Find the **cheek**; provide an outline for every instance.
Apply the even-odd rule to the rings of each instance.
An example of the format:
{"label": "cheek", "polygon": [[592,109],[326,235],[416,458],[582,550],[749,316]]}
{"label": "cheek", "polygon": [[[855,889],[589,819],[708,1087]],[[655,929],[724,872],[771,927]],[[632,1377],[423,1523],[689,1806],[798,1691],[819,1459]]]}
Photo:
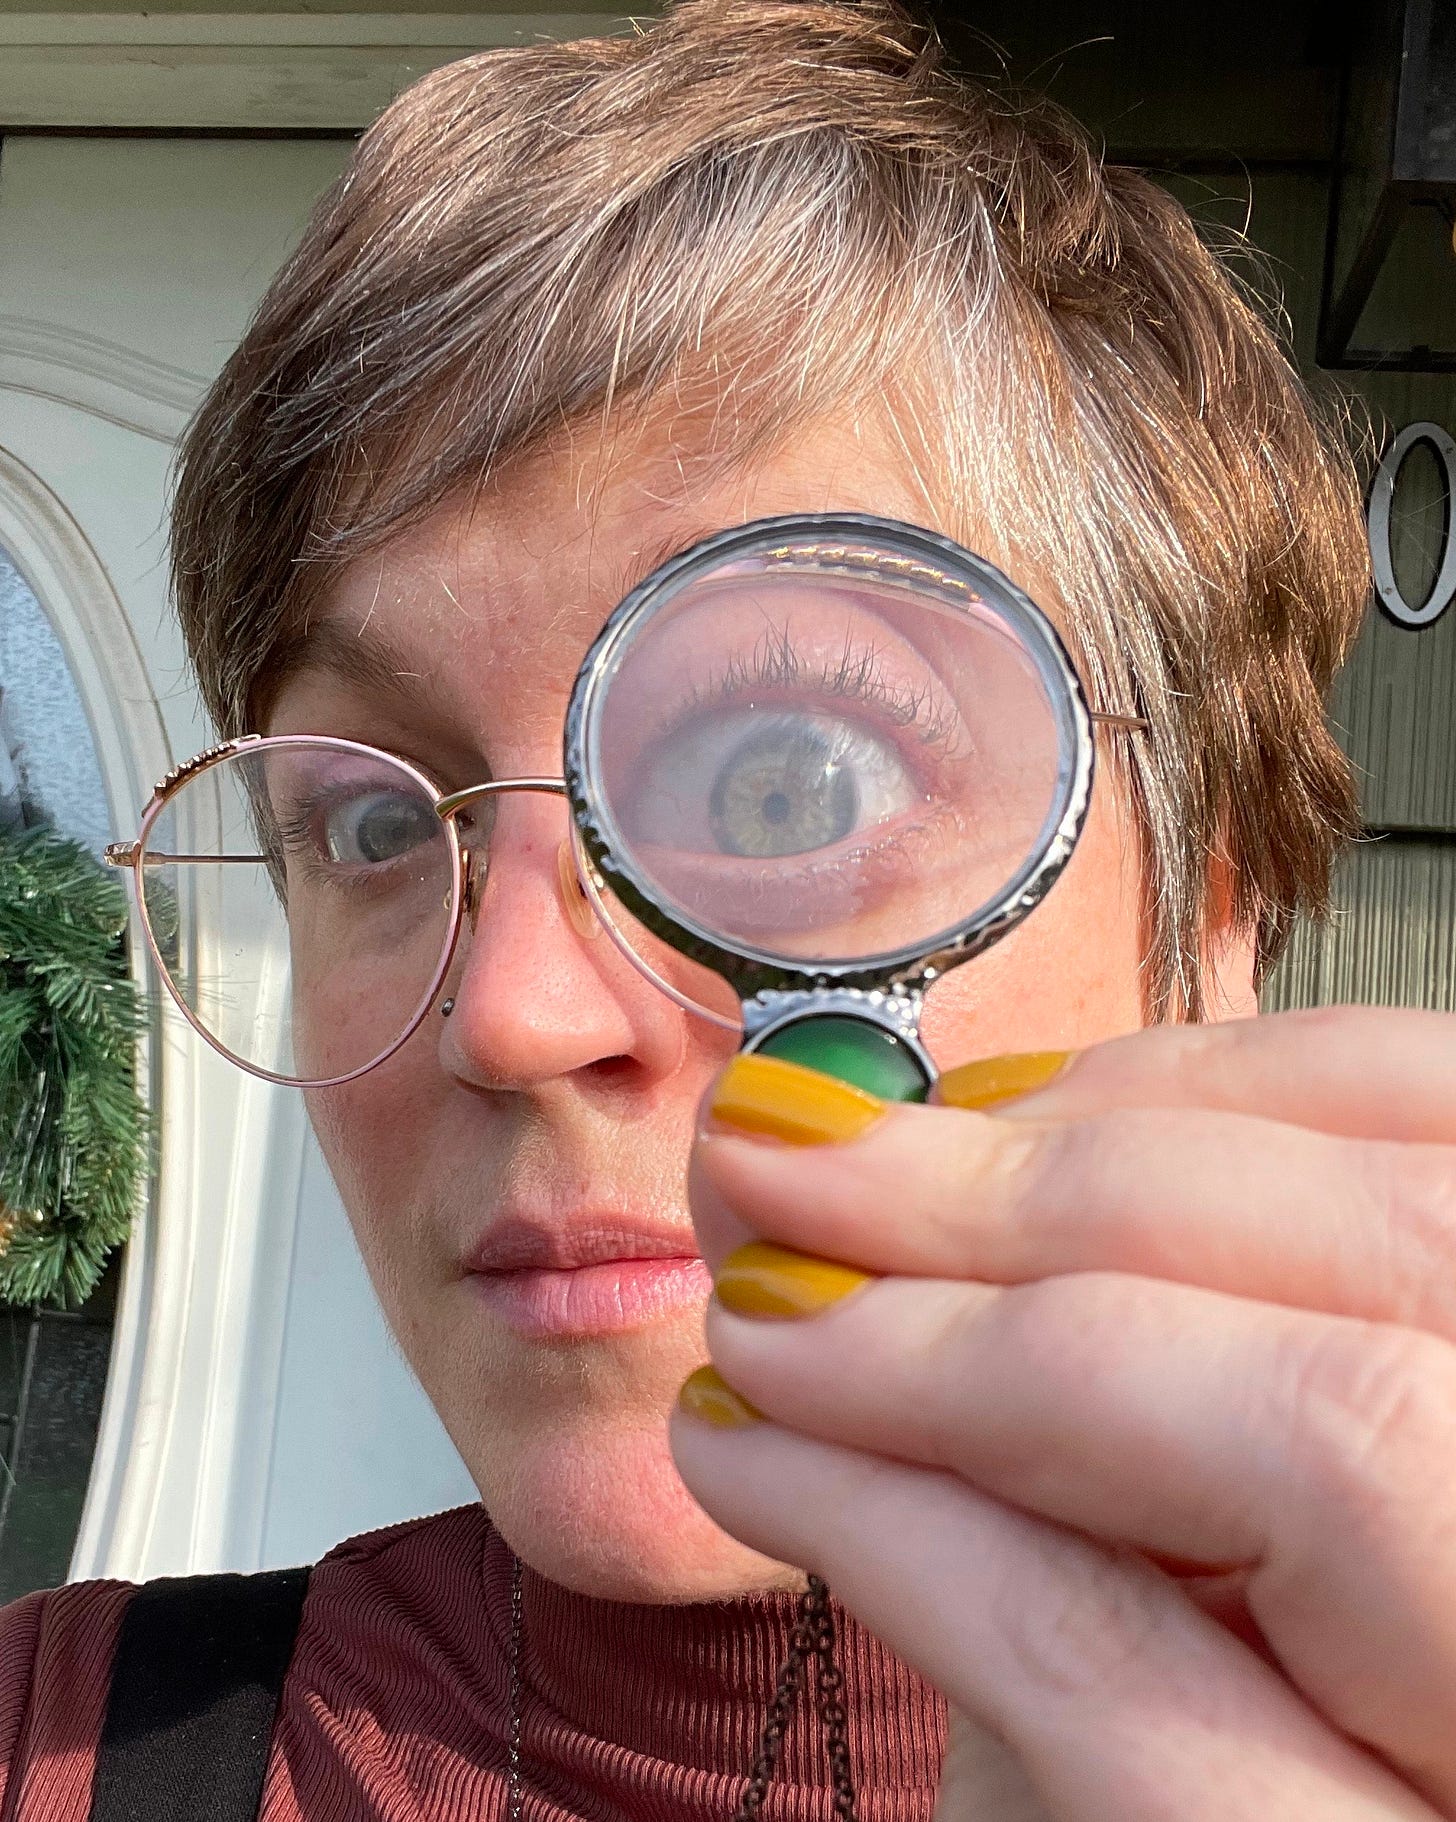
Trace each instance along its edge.
{"label": "cheek", "polygon": [[435,1188],[442,1152],[432,1138],[438,1127],[437,1109],[443,1084],[433,1027],[428,1024],[403,1049],[374,1071],[345,1086],[307,1092],[310,1118],[366,1262],[377,1283],[387,1255],[398,1255],[400,1262],[415,1245],[411,1212]]}
{"label": "cheek", "polygon": [[1109,791],[1099,779],[1098,795],[1074,855],[1054,888],[1021,926],[982,956],[952,971],[928,993],[923,1028],[925,1042],[940,1069],[981,1057],[1030,1051],[1080,1048],[1144,1025],[1142,986],[1143,917],[1137,842]]}

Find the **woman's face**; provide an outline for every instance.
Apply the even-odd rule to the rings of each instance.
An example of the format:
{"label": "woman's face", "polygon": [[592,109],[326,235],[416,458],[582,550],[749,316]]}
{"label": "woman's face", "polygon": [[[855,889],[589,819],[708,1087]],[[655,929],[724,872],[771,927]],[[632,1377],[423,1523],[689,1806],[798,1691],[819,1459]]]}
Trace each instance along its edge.
{"label": "woman's face", "polygon": [[[389,1061],[351,1084],[311,1095],[311,1113],[389,1321],[508,1542],[543,1574],[591,1595],[653,1601],[720,1598],[755,1587],[797,1585],[799,1573],[755,1555],[718,1530],[684,1490],[666,1446],[666,1420],[683,1377],[704,1360],[705,1269],[601,1266],[548,1274],[482,1275],[477,1254],[509,1239],[610,1253],[697,1255],[683,1184],[698,1102],[734,1044],[725,1031],[676,1007],[564,900],[559,865],[568,816],[561,798],[520,794],[503,799],[478,915],[452,977],[453,1015],[437,1011]],[[867,433],[821,429],[730,480],[665,433],[641,431],[578,447],[565,440],[463,509],[446,511],[342,572],[314,623],[315,639],[277,692],[266,731],[339,734],[406,754],[448,791],[491,778],[560,774],[564,707],[581,657],[612,606],[665,556],[720,528],[774,513],[857,509],[934,525],[932,510],[897,456]],[[1074,1049],[1141,1024],[1138,855],[1132,828],[1103,768],[1087,830],[1061,882],[1025,926],[936,986],[923,1035],[942,1065],[1012,1051]]]}

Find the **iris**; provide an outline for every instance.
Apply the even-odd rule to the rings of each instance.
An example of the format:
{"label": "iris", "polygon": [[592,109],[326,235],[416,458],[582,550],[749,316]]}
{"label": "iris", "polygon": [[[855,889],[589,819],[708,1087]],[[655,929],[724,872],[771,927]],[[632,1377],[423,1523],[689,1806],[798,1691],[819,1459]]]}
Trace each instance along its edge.
{"label": "iris", "polygon": [[843,733],[785,714],[753,729],[731,752],[714,777],[709,797],[710,828],[721,852],[762,859],[801,853],[840,842],[856,829],[861,799],[853,770],[843,762],[854,741]]}

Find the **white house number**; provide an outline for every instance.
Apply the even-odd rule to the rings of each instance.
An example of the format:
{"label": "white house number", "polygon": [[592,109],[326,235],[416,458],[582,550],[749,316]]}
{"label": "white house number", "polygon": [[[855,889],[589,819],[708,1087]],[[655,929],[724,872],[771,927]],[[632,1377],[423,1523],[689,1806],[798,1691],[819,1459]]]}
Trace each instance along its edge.
{"label": "white house number", "polygon": [[[1403,428],[1385,453],[1376,472],[1369,499],[1367,520],[1375,586],[1383,611],[1401,627],[1418,630],[1435,624],[1456,599],[1456,442],[1440,425],[1419,421]],[[1391,509],[1399,474],[1407,454],[1420,442],[1427,443],[1444,470],[1447,502],[1443,547],[1439,569],[1426,601],[1413,605],[1405,599],[1396,579],[1391,548]]]}

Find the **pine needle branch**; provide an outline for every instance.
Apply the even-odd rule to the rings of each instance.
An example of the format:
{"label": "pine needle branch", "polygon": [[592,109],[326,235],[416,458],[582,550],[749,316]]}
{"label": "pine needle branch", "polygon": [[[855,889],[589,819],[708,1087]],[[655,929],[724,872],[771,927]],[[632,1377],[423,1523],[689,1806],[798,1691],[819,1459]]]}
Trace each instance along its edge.
{"label": "pine needle branch", "polygon": [[135,1057],[145,1013],[126,966],[126,892],[83,847],[45,828],[0,834],[0,1301],[73,1307],[84,1301],[101,1276],[108,1254],[129,1235],[149,1161],[149,1124],[135,1084]]}

